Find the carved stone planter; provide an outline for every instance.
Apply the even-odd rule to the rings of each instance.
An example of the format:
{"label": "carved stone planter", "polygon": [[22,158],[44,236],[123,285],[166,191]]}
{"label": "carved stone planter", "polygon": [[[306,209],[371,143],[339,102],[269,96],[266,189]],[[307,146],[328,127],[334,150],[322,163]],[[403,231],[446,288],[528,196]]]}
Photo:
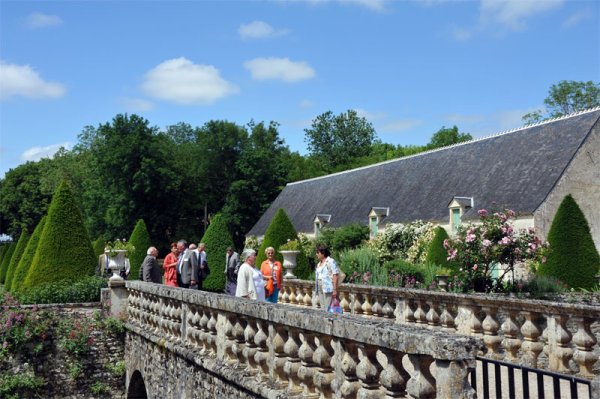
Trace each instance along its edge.
{"label": "carved stone planter", "polygon": [[126,270],[129,263],[129,259],[127,256],[128,250],[114,250],[115,256],[110,256],[110,251],[104,251],[108,257],[108,268],[112,271],[113,275],[108,279],[112,282],[120,281],[124,281],[120,274],[121,270]]}
{"label": "carved stone planter", "polygon": [[281,253],[284,259],[283,264],[284,269],[285,267],[286,273],[283,278],[286,279],[296,279],[297,277],[293,274],[293,270],[297,264],[297,257],[300,251],[296,250],[280,250],[279,252]]}

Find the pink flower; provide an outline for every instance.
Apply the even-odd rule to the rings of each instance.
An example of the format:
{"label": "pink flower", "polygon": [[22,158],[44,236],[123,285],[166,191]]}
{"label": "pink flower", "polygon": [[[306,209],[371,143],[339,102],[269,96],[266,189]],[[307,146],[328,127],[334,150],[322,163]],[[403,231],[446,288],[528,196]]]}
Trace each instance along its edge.
{"label": "pink flower", "polygon": [[482,217],[486,217],[488,215],[488,211],[484,209],[480,209],[478,212],[478,214]]}
{"label": "pink flower", "polygon": [[465,237],[465,242],[473,242],[475,240],[476,236],[473,234],[467,234],[466,239]]}
{"label": "pink flower", "polygon": [[515,217],[516,215],[516,214],[513,210],[509,209],[507,209],[506,212],[509,217]]}
{"label": "pink flower", "polygon": [[443,244],[444,249],[448,250],[447,249],[449,248],[449,241],[448,239],[444,239]]}
{"label": "pink flower", "polygon": [[478,267],[478,265],[476,264],[474,265],[473,265],[472,269],[473,271],[477,271]]}
{"label": "pink flower", "polygon": [[499,241],[499,244],[504,245],[509,245],[511,242],[511,238],[509,237],[503,237],[502,240]]}
{"label": "pink flower", "polygon": [[489,248],[492,244],[491,240],[485,239],[482,241],[482,245],[487,248],[488,246]]}
{"label": "pink flower", "polygon": [[455,249],[450,251],[449,252],[449,256],[447,258],[448,261],[453,260],[456,258],[457,254],[457,250]]}

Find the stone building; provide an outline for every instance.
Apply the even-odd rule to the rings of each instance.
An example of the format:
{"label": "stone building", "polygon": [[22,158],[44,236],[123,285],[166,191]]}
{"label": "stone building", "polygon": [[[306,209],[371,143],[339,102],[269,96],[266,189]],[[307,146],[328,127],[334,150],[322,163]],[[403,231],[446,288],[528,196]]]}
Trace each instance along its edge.
{"label": "stone building", "polygon": [[263,236],[276,210],[280,208],[285,210],[298,232],[316,236],[324,226],[339,227],[352,223],[368,224],[373,235],[385,228],[385,224],[425,220],[441,225],[451,232],[460,222],[478,219],[478,209],[513,209],[519,216],[515,227],[534,227],[540,237],[545,238],[559,204],[567,194],[571,193],[587,218],[596,247],[600,250],[600,107],[560,118],[478,139],[406,157],[338,173],[288,184],[250,231],[250,235]]}

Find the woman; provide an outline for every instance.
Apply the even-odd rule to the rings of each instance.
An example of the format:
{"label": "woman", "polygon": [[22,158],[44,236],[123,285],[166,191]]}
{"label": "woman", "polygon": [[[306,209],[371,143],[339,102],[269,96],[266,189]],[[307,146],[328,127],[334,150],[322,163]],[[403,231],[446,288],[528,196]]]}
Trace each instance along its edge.
{"label": "woman", "polygon": [[239,269],[238,274],[236,290],[236,297],[239,297],[251,299],[257,299],[257,290],[255,285],[255,281],[253,277],[255,268],[256,253],[253,249],[245,249],[241,256],[242,264]]}
{"label": "woman", "polygon": [[164,275],[164,283],[169,286],[177,287],[177,273],[176,268],[178,261],[178,251],[176,243],[171,243],[170,247],[171,251],[165,258],[163,263]]}
{"label": "woman", "polygon": [[270,286],[269,280],[272,280],[272,291],[267,293],[266,301],[273,303],[277,303],[280,289],[282,285],[282,266],[280,262],[275,259],[275,249],[272,247],[268,247],[265,251],[267,258],[266,260],[262,262],[260,269],[264,277],[266,286]]}
{"label": "woman", "polygon": [[322,309],[327,311],[332,299],[337,297],[337,291],[339,270],[335,261],[330,256],[330,250],[323,244],[317,246],[316,250],[316,254],[318,261],[315,272],[315,290],[319,297],[319,301]]}
{"label": "woman", "polygon": [[256,299],[260,301],[265,301],[265,284],[266,286],[265,280],[262,273],[258,268],[254,267],[253,270],[253,278],[256,290]]}

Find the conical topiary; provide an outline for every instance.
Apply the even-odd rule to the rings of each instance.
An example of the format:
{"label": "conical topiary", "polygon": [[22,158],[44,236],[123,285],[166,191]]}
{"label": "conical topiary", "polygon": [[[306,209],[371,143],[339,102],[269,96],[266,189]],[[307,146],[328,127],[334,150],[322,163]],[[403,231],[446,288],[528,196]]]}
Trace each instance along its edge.
{"label": "conical topiary", "polygon": [[16,243],[11,243],[13,244],[8,244],[6,251],[1,264],[0,265],[0,283],[4,285],[9,264],[12,257],[14,251],[16,247]]}
{"label": "conical topiary", "polygon": [[4,257],[5,254],[9,246],[9,244],[4,244],[0,246],[0,265],[2,264]]}
{"label": "conical topiary", "polygon": [[92,243],[95,255],[97,257],[104,253],[106,244],[106,241],[101,237],[99,237]]}
{"label": "conical topiary", "polygon": [[19,262],[24,252],[30,238],[30,235],[25,228],[24,228],[18,241],[13,254],[7,270],[4,286],[7,291],[12,291],[13,277]]}
{"label": "conical topiary", "polygon": [[143,219],[138,220],[132,233],[129,241],[136,249],[129,256],[131,268],[130,274],[128,278],[130,280],[139,280],[139,271],[147,253],[148,248],[152,245],[150,237],[145,223]]}
{"label": "conical topiary", "polygon": [[592,288],[596,283],[596,278],[600,265],[600,257],[593,241],[587,221],[581,210],[571,195],[569,194],[562,201],[555,215],[548,234],[548,241],[550,245],[550,251],[547,257],[547,261],[540,266],[540,274],[553,276],[566,283],[572,288]]}
{"label": "conical topiary", "polygon": [[49,208],[45,225],[29,270],[23,284],[23,290],[29,290],[50,283],[61,281],[66,281],[73,283],[86,277],[94,275],[96,261],[88,233],[84,225],[82,214],[69,185],[64,180],[56,190]]}
{"label": "conical topiary", "polygon": [[443,245],[444,241],[449,238],[449,237],[445,229],[438,225],[435,229],[435,233],[434,237],[429,246],[426,258],[426,263],[430,264],[434,264],[441,267],[452,268],[454,267],[447,259],[448,255],[446,250]]}
{"label": "conical topiary", "polygon": [[[289,240],[298,240],[298,235],[292,223],[284,210],[281,207],[274,216],[265,233],[265,235],[258,252],[256,263],[259,267],[266,258],[265,249],[272,246],[276,251],[276,257],[279,261],[283,262],[283,257],[279,252],[279,247],[284,244]],[[301,251],[297,258],[297,264],[293,271],[294,275],[301,279],[307,279],[311,272],[308,261],[305,254]]]}
{"label": "conical topiary", "polygon": [[206,245],[207,262],[211,271],[209,275],[203,282],[203,290],[217,292],[223,292],[226,282],[226,277],[223,272],[225,265],[226,250],[229,246],[233,247],[234,244],[224,220],[220,214],[217,214],[212,220],[201,241]]}
{"label": "conical topiary", "polygon": [[34,257],[47,217],[45,215],[39,222],[29,240],[22,256],[18,264],[14,273],[11,285],[11,291],[17,293],[21,293],[21,288],[26,277]]}

